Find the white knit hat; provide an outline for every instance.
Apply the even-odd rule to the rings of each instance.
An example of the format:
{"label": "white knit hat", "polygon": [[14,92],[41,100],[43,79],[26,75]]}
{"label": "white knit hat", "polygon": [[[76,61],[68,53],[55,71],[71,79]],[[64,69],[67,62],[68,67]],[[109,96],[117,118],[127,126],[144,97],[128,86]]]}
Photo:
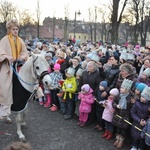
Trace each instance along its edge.
{"label": "white knit hat", "polygon": [[133,83],[134,82],[128,79],[124,79],[121,85],[122,88],[129,90],[131,89]]}
{"label": "white knit hat", "polygon": [[126,61],[127,59],[127,53],[126,52],[122,52],[120,56],[120,59],[122,59]]}
{"label": "white knit hat", "polygon": [[98,55],[93,55],[92,59],[90,59],[96,62],[99,62],[100,59]]}
{"label": "white knit hat", "polygon": [[135,60],[135,56],[131,53],[127,53],[127,60],[134,61]]}
{"label": "white knit hat", "polygon": [[142,92],[141,95],[143,97],[147,100],[150,101],[150,87],[146,86]]}
{"label": "white knit hat", "polygon": [[75,72],[75,69],[70,67],[67,69],[67,73],[73,76],[74,76]]}
{"label": "white knit hat", "polygon": [[143,71],[143,75],[144,74],[149,77],[150,77],[150,68],[147,68],[147,69]]}
{"label": "white knit hat", "polygon": [[116,88],[114,88],[110,90],[109,94],[111,94],[115,96],[118,96],[119,94],[119,90]]}
{"label": "white knit hat", "polygon": [[45,54],[45,57],[51,57],[52,59],[52,54],[53,53],[49,52]]}
{"label": "white knit hat", "polygon": [[84,69],[79,68],[77,72],[76,71],[76,75],[81,76],[82,76],[83,70]]}

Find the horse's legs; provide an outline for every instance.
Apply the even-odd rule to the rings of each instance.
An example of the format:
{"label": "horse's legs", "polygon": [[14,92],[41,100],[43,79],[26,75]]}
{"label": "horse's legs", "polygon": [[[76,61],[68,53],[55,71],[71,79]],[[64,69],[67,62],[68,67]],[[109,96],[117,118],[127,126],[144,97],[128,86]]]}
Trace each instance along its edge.
{"label": "horse's legs", "polygon": [[21,127],[22,120],[23,118],[22,119],[23,114],[22,113],[24,112],[20,112],[16,114],[16,119],[17,129],[17,133],[19,137],[20,140],[22,141],[26,141],[26,139],[22,132]]}
{"label": "horse's legs", "polygon": [[27,110],[26,108],[22,113],[21,115],[22,115],[21,125],[24,126],[26,125],[25,118],[26,120],[26,116]]}
{"label": "horse's legs", "polygon": [[12,121],[9,116],[3,116],[1,117],[0,118],[1,120],[5,121],[6,124],[11,124],[12,122]]}

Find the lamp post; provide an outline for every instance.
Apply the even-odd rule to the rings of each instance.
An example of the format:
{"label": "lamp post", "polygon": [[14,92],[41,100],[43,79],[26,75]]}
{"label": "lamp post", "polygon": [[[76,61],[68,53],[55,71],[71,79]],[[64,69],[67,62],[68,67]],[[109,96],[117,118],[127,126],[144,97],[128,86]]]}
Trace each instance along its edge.
{"label": "lamp post", "polygon": [[76,37],[75,38],[75,33],[76,21],[76,16],[81,14],[80,9],[77,13],[75,10],[75,14],[74,25],[74,40]]}

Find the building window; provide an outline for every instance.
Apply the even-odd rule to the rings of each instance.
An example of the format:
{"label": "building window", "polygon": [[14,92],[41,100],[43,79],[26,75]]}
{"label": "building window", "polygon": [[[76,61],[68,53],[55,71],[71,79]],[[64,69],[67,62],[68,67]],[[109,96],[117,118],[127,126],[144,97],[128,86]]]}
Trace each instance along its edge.
{"label": "building window", "polygon": [[84,36],[84,39],[86,39],[86,36]]}
{"label": "building window", "polygon": [[80,40],[80,35],[79,38]]}

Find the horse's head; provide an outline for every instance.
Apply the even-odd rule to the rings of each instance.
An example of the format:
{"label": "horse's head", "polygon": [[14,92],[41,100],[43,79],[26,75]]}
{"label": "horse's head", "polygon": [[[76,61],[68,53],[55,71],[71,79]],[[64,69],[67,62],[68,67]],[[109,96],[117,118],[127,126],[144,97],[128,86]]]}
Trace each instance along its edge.
{"label": "horse's head", "polygon": [[33,66],[34,72],[38,79],[42,81],[44,85],[49,86],[50,86],[51,82],[52,84],[52,78],[51,80],[50,76],[48,72],[48,69],[49,65],[46,60],[42,55],[36,55],[33,53],[31,53],[31,55],[33,59]]}

